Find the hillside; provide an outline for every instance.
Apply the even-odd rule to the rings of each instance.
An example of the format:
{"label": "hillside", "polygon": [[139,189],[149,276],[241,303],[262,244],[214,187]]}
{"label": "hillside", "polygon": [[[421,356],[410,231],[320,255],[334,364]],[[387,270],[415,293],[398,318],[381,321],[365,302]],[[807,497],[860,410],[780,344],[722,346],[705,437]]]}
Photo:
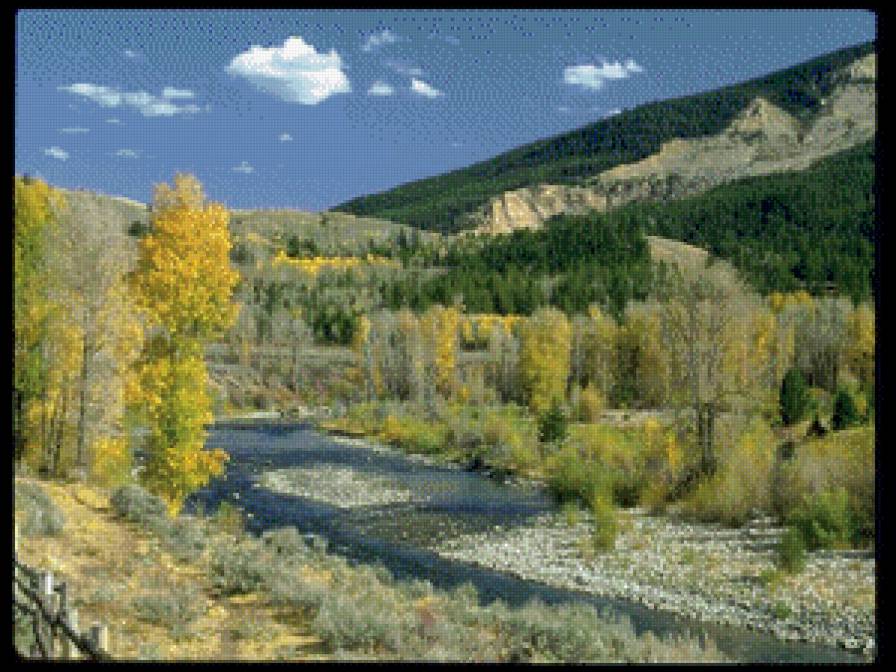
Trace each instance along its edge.
{"label": "hillside", "polygon": [[[842,81],[843,68],[874,52],[873,42],[841,50],[766,76],[713,91],[671,100],[650,103],[583,127],[575,131],[530,144],[461,170],[403,185],[382,193],[356,198],[334,208],[345,212],[388,219],[424,229],[450,232],[476,227],[477,221],[469,215],[488,203],[489,199],[511,190],[542,184],[577,185],[613,167],[642,160],[660,151],[664,143],[677,139],[690,139],[721,134],[755,99],[760,98],[792,117],[798,126],[810,124],[824,109],[825,101]],[[860,80],[864,73],[855,73]]]}

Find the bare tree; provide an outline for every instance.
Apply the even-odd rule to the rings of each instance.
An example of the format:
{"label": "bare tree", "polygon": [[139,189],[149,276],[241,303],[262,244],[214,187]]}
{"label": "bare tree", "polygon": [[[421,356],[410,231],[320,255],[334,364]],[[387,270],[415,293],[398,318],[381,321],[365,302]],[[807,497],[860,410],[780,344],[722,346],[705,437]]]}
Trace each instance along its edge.
{"label": "bare tree", "polygon": [[701,473],[713,474],[717,464],[714,441],[716,419],[721,411],[730,405],[732,398],[744,392],[738,372],[731,365],[731,357],[737,350],[738,341],[744,338],[743,319],[749,310],[747,295],[730,276],[708,268],[685,280],[680,276],[672,281],[670,295],[661,312],[663,343],[669,357],[673,401],[691,408],[695,414]]}

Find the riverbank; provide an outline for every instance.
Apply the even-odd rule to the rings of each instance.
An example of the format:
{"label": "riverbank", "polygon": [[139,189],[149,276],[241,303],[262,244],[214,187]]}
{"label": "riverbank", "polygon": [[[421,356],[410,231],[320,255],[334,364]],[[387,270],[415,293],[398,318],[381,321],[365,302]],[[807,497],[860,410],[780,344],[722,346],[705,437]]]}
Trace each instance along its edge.
{"label": "riverbank", "polygon": [[[650,608],[672,612],[709,623],[730,624],[767,632],[783,640],[813,642],[871,655],[876,647],[875,608],[875,561],[872,553],[860,551],[820,551],[809,553],[804,571],[790,576],[775,570],[774,549],[783,531],[769,520],[756,520],[740,529],[727,529],[718,525],[690,523],[670,515],[650,516],[638,508],[620,511],[622,528],[614,551],[595,555],[587,543],[592,525],[591,514],[582,510],[572,524],[565,513],[539,517],[533,524],[452,539],[435,550],[443,556],[558,587],[634,601]],[[376,450],[398,450],[361,437],[345,438],[346,431],[336,431],[337,440]],[[432,464],[445,464],[443,456],[413,456]]]}
{"label": "riverbank", "polygon": [[[81,484],[16,478],[16,520],[23,533],[19,546],[20,559],[28,565],[53,571],[56,579],[66,582],[72,606],[79,610],[81,624],[104,622],[110,629],[109,653],[117,660],[435,660],[481,662],[706,662],[727,660],[711,645],[684,636],[661,640],[649,633],[637,636],[629,623],[600,617],[593,609],[580,605],[547,606],[533,603],[516,609],[497,602],[483,607],[472,587],[463,585],[449,592],[434,589],[428,581],[397,581],[383,566],[350,564],[345,558],[327,552],[317,538],[304,538],[292,527],[267,530],[260,538],[246,532],[229,516],[164,518],[164,505],[135,487],[118,493]],[[50,530],[41,525],[50,509],[57,524]]]}

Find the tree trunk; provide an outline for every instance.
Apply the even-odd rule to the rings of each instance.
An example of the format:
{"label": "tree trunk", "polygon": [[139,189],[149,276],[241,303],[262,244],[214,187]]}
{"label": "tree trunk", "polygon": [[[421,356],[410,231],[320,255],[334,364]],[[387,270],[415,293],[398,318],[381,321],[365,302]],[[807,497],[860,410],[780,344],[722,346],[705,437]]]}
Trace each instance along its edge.
{"label": "tree trunk", "polygon": [[77,453],[76,458],[78,467],[83,467],[86,465],[85,454],[86,410],[87,400],[88,351],[89,349],[86,337],[83,341],[82,354],[82,360],[79,385],[79,411],[77,435]]}
{"label": "tree trunk", "polygon": [[700,464],[700,471],[705,475],[710,476],[715,473],[716,467],[716,461],[714,451],[714,428],[716,411],[715,406],[711,403],[700,403],[697,407],[697,420],[698,442],[701,451]]}

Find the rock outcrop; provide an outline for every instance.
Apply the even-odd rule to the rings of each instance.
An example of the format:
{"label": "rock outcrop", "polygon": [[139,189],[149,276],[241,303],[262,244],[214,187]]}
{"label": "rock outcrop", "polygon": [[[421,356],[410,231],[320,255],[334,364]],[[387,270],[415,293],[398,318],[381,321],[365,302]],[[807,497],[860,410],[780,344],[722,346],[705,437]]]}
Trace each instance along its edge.
{"label": "rock outcrop", "polygon": [[546,219],[561,213],[578,214],[592,209],[606,211],[636,200],[670,200],[702,192],[723,183],[743,178],[808,168],[817,161],[872,138],[876,130],[876,54],[870,54],[838,72],[833,93],[821,102],[821,110],[808,126],[763,98],[756,98],[718,135],[692,139],[673,139],[663,144],[658,152],[639,161],[614,167],[577,186],[542,184],[506,192],[491,199],[487,205],[471,216],[477,233],[505,233],[521,228],[538,229]]}

